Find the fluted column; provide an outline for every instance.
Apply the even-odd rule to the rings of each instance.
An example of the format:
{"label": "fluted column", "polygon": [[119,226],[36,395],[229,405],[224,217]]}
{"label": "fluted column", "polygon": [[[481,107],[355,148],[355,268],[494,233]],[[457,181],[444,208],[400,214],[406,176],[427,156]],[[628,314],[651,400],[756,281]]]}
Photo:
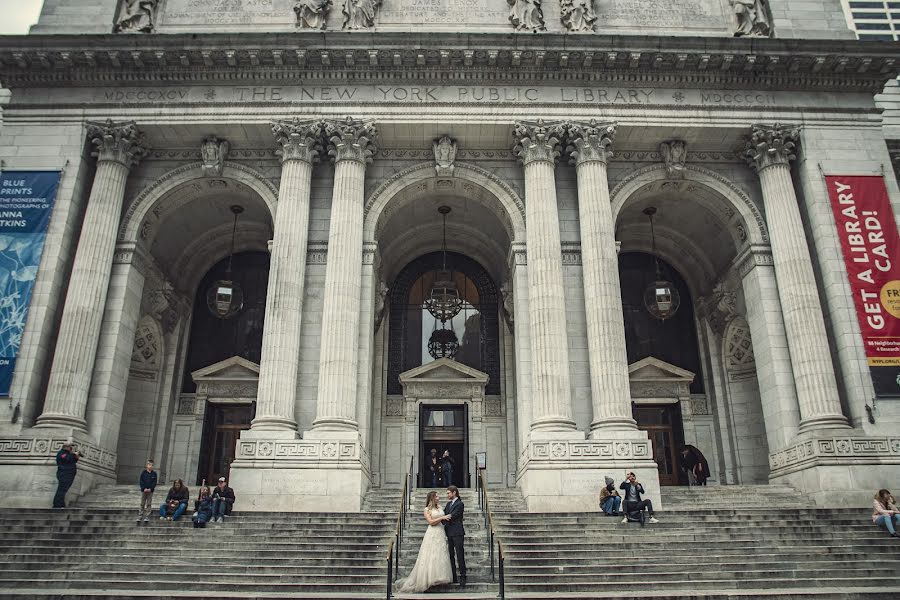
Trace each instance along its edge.
{"label": "fluted column", "polygon": [[623,315],[613,217],[611,208],[607,172],[607,163],[616,129],[615,124],[599,124],[592,120],[589,124],[573,123],[568,126],[569,154],[577,172],[579,214],[583,280],[588,344],[593,416],[591,427],[592,432],[603,429],[636,429],[636,423],[632,416],[625,333],[621,323]]}
{"label": "fluted column", "polygon": [[353,120],[348,117],[345,121],[333,121],[325,123],[325,134],[329,154],[335,162],[334,184],[330,220],[319,367],[317,415],[313,425],[313,430],[357,430],[356,409],[359,329],[361,298],[364,192],[365,168],[376,150],[374,142],[377,131],[373,124]]}
{"label": "fluted column", "polygon": [[107,123],[88,123],[88,135],[98,161],[95,175],[78,243],[62,316],[43,413],[37,420],[36,427],[59,427],[86,430],[85,416],[91,377],[98,346],[102,319],[105,306],[126,182],[130,170],[147,152],[142,135],[133,122]]}
{"label": "fluted column", "polygon": [[541,120],[536,123],[517,122],[514,130],[515,144],[513,150],[524,165],[526,217],[528,236],[526,252],[528,265],[530,325],[532,350],[532,431],[576,430],[572,417],[567,337],[565,318],[565,300],[563,282],[560,234],[554,171],[556,160],[560,153],[561,125],[545,125]]}
{"label": "fluted column", "polygon": [[799,137],[798,129],[775,124],[774,126],[754,125],[745,152],[745,157],[750,165],[758,171],[762,190],[780,301],[783,313],[800,413],[800,431],[849,427],[846,417],[842,413],[826,332],[809,250],[805,236],[797,199],[790,172],[790,163],[795,157],[794,151]]}
{"label": "fluted column", "polygon": [[275,219],[264,324],[256,415],[251,428],[255,430],[296,432],[295,401],[298,380],[302,314],[309,222],[310,190],[313,165],[318,159],[321,147],[319,140],[322,127],[321,121],[294,121],[288,122],[274,122],[272,128],[282,161],[282,168],[277,212]]}

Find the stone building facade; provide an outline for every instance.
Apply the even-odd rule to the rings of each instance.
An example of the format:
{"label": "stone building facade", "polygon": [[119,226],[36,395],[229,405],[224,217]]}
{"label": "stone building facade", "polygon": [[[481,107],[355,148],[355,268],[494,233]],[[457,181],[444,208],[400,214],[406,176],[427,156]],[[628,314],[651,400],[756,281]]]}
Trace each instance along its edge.
{"label": "stone building facade", "polygon": [[[323,1],[46,0],[40,21],[26,38],[0,38],[0,81],[10,92],[3,107],[0,152],[4,170],[64,170],[8,401],[0,402],[0,504],[49,503],[53,452],[70,436],[83,451],[75,494],[103,482],[131,483],[150,456],[165,477],[197,481],[228,473],[245,510],[357,510],[368,488],[401,485],[407,474],[426,486],[429,448],[450,448],[463,485],[483,452],[490,485],[520,487],[531,511],[594,507],[598,482],[634,470],[656,500],[659,484],[681,484],[675,449],[686,442],[704,450],[716,484],[789,483],[823,502],[858,503],[900,475],[900,403],[875,395],[823,174],[883,174],[896,216],[900,197],[874,96],[897,71],[894,45],[858,42],[847,28],[839,0],[805,3],[788,0],[370,1]],[[461,348],[455,359],[431,360],[425,349],[432,331],[447,328],[426,314],[424,298],[446,262],[462,297],[463,316],[450,322]],[[662,276],[681,292],[678,314],[665,322],[650,317],[640,300],[647,284]],[[228,277],[241,282],[246,300],[237,315],[221,321],[210,316],[206,291]]]}

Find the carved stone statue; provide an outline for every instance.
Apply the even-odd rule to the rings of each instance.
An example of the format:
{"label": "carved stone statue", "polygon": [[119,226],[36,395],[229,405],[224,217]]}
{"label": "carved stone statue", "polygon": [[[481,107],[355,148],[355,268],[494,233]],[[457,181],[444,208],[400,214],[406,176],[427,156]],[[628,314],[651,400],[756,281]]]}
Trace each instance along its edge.
{"label": "carved stone statue", "polygon": [[511,331],[514,327],[514,307],[512,283],[509,281],[505,281],[500,289],[502,301],[502,313]]}
{"label": "carved stone statue", "polygon": [[713,290],[708,299],[708,319],[711,327],[716,334],[722,336],[729,322],[739,314],[737,308],[737,297],[735,292],[727,289],[724,280],[716,283]]}
{"label": "carved stone statue", "polygon": [[122,8],[117,22],[115,26],[115,32],[120,33],[148,33],[152,32],[154,28],[155,18],[159,0],[124,0]]}
{"label": "carved stone statue", "polygon": [[201,145],[202,170],[205,177],[216,177],[222,175],[224,168],[224,164],[227,158],[230,147],[228,140],[221,140],[213,135],[205,138]]}
{"label": "carved stone statue", "polygon": [[736,29],[734,33],[735,37],[751,36],[756,37],[769,37],[771,34],[771,25],[767,3],[767,0],[731,0],[733,10],[737,20]]}
{"label": "carved stone statue", "polygon": [[387,298],[389,294],[389,288],[383,280],[379,284],[378,294],[376,298],[375,317],[375,331],[379,327],[384,316],[387,303]]}
{"label": "carved stone statue", "polygon": [[374,26],[376,14],[382,3],[382,0],[345,0],[342,12],[344,16],[343,29],[367,29]]}
{"label": "carved stone statue", "polygon": [[439,177],[452,176],[454,172],[454,164],[458,146],[456,141],[444,134],[440,139],[433,141],[433,150],[434,154],[436,175]]}
{"label": "carved stone statue", "polygon": [[681,178],[685,167],[686,153],[686,143],[681,140],[674,140],[660,143],[659,150],[660,154],[665,164],[668,176],[671,178]]}
{"label": "carved stone statue", "polygon": [[546,29],[541,6],[541,0],[506,0],[510,6],[509,20],[517,31],[521,30],[542,31]]}
{"label": "carved stone statue", "polygon": [[302,28],[319,29],[324,30],[326,26],[327,17],[332,5],[332,0],[297,0],[294,10],[297,16],[297,26]]}
{"label": "carved stone statue", "polygon": [[577,32],[590,32],[594,31],[594,24],[597,19],[593,6],[594,0],[562,0],[560,5],[561,13],[561,21],[568,31]]}

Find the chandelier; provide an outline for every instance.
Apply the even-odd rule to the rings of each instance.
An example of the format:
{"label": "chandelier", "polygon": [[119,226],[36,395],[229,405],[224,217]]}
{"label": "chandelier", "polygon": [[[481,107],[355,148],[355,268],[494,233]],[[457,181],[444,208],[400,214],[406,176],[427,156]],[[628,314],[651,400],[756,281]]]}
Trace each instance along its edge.
{"label": "chandelier", "polygon": [[230,250],[228,262],[224,278],[214,282],[207,291],[206,297],[209,310],[216,317],[222,319],[229,319],[242,310],[244,301],[243,292],[239,284],[232,279],[232,266],[234,251],[236,229],[238,217],[244,210],[243,206],[233,205],[229,208],[234,216]]}
{"label": "chandelier", "polygon": [[650,225],[651,245],[655,268],[655,281],[648,285],[643,296],[644,305],[648,311],[654,318],[663,321],[673,316],[677,311],[680,305],[680,295],[673,283],[663,278],[660,262],[657,256],[653,218],[658,209],[651,206],[644,209],[643,214],[647,215]]}
{"label": "chandelier", "polygon": [[446,218],[451,209],[447,206],[440,206],[437,211],[443,216],[442,268],[437,274],[428,296],[424,301],[424,306],[433,317],[443,323],[455,317],[461,310],[463,303],[451,273],[447,270],[446,261]]}
{"label": "chandelier", "polygon": [[451,329],[446,329],[443,322],[440,329],[435,329],[432,333],[428,342],[428,349],[430,356],[435,359],[446,358],[454,358],[459,349],[459,342],[455,332]]}

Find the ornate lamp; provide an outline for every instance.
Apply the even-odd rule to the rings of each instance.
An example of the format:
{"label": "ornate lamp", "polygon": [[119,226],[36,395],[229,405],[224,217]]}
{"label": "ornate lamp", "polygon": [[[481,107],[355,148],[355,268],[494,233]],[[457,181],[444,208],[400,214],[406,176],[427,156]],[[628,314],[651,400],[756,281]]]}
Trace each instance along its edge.
{"label": "ornate lamp", "polygon": [[442,322],[441,328],[433,330],[428,343],[428,349],[429,353],[434,359],[445,358],[454,358],[459,349],[459,342],[455,332],[451,329],[446,329],[444,323]]}
{"label": "ornate lamp", "polygon": [[663,321],[673,316],[677,311],[680,305],[680,295],[673,283],[663,278],[660,262],[657,256],[653,223],[653,217],[658,210],[654,207],[646,207],[643,212],[647,216],[650,223],[651,245],[655,266],[655,281],[648,286],[645,290],[643,298],[646,309],[654,318]]}
{"label": "ornate lamp", "polygon": [[438,272],[429,294],[423,303],[426,309],[433,317],[443,323],[457,315],[461,310],[463,303],[451,273],[447,270],[446,263],[446,216],[451,212],[451,208],[447,206],[441,206],[437,210],[443,217],[442,269]]}
{"label": "ornate lamp", "polygon": [[231,279],[236,229],[238,217],[244,210],[242,206],[232,205],[230,209],[234,216],[230,253],[225,275],[225,278],[214,282],[207,291],[206,297],[209,310],[216,317],[222,319],[229,319],[239,313],[243,307],[244,299],[243,292],[239,284]]}

